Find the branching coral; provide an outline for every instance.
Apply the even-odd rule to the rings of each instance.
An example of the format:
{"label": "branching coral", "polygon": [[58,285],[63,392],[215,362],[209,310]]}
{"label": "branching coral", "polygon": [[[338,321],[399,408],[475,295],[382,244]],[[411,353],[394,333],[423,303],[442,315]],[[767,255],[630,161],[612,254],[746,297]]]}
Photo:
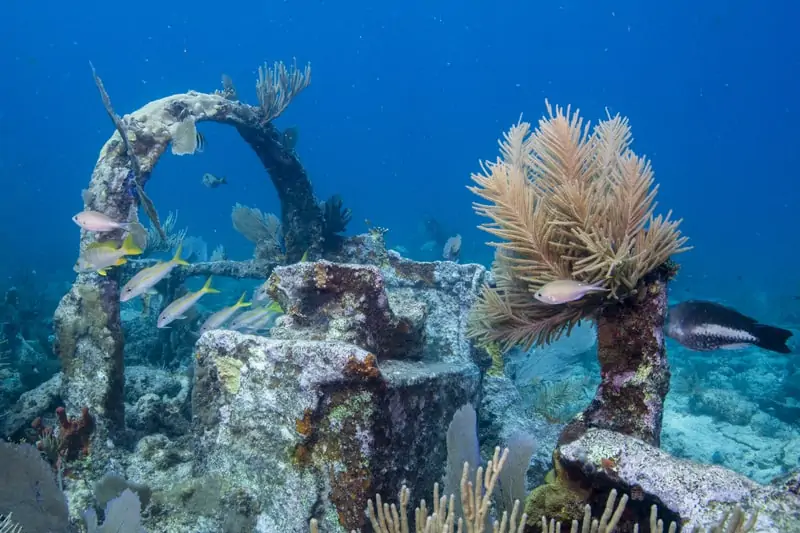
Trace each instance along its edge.
{"label": "branching coral", "polygon": [[[615,531],[622,518],[630,497],[624,493],[617,502],[617,490],[612,488],[607,499],[604,511],[599,518],[592,518],[592,509],[590,505],[585,506],[584,516],[581,524],[576,520],[572,521],[570,532],[576,533],[580,530],[584,533],[590,531],[600,533],[609,533]],[[718,522],[709,529],[698,527],[693,528],[693,533],[746,533],[754,530],[758,516],[757,512],[748,517],[738,505],[731,511],[725,512]],[[658,518],[658,509],[656,505],[652,505],[650,509],[649,524],[649,531],[653,533],[662,533],[666,531],[674,533],[678,530],[678,524],[671,522],[665,523],[664,520]],[[546,533],[562,533],[561,522],[541,516],[541,532]],[[639,524],[634,524],[633,529],[634,533],[639,533]]]}
{"label": "branching coral", "polygon": [[257,92],[260,106],[266,116],[266,120],[270,121],[277,117],[284,111],[291,101],[295,97],[311,83],[311,67],[308,63],[302,71],[298,69],[296,59],[288,69],[283,62],[275,62],[272,69],[266,64],[258,69]]}
{"label": "branching coral", "polygon": [[340,234],[346,231],[346,228],[352,217],[352,209],[344,207],[342,198],[338,195],[333,195],[327,200],[321,203],[324,223],[323,228],[323,247],[326,252],[337,251],[341,246],[344,239]]}
{"label": "branching coral", "polygon": [[[440,496],[438,483],[434,485],[431,514],[423,498],[410,520],[407,507],[410,500],[410,491],[405,485],[401,488],[399,496],[399,510],[396,504],[383,503],[380,495],[376,495],[375,501],[369,499],[367,513],[373,530],[377,533],[407,533],[413,531],[417,533],[484,533],[489,525],[494,533],[522,533],[528,516],[520,513],[520,501],[514,501],[510,516],[505,510],[499,520],[490,522],[489,513],[492,503],[492,497],[501,472],[509,454],[508,448],[501,453],[499,447],[494,450],[493,458],[485,466],[478,467],[473,482],[470,476],[469,462],[464,464],[460,483],[460,497],[463,516],[457,517],[454,494]],[[311,533],[319,533],[319,526],[316,519],[312,519],[309,525]]]}
{"label": "branching coral", "polygon": [[[473,175],[474,186],[468,188],[489,203],[474,205],[476,212],[492,221],[479,227],[501,240],[490,244],[497,248],[494,265],[495,285],[484,289],[473,314],[470,334],[484,342],[498,341],[505,348],[520,344],[526,347],[550,342],[569,330],[582,319],[591,317],[606,304],[626,299],[634,294],[645,276],[666,262],[671,255],[684,251],[686,240],[678,230],[679,222],[654,213],[656,190],[650,162],[631,151],[632,137],[627,119],[618,115],[601,122],[592,130],[576,112],[558,107],[554,108],[547,103],[548,117],[541,119],[535,131],[527,122],[519,122],[500,140],[501,156],[496,162],[482,163],[482,173]],[[548,282],[566,279],[589,283],[600,282],[608,291],[565,305],[546,305],[533,298],[533,293]]]}
{"label": "branching coral", "polygon": [[11,513],[4,517],[0,518],[0,533],[23,533],[21,527],[17,524],[11,520]]}

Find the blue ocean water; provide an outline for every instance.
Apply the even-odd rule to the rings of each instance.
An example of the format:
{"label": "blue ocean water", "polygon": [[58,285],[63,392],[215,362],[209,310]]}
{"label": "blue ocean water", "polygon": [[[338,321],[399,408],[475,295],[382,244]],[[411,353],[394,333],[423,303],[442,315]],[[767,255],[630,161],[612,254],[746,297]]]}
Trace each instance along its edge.
{"label": "blue ocean water", "polygon": [[[474,196],[466,188],[480,161],[498,156],[497,138],[521,117],[535,122],[545,111],[545,102],[573,106],[594,123],[608,112],[630,118],[637,152],[651,158],[659,186],[659,212],[673,211],[694,249],[678,258],[681,270],[669,293],[672,301],[700,298],[721,302],[784,328],[800,329],[800,261],[797,230],[800,226],[800,129],[800,42],[796,27],[800,6],[787,1],[636,2],[632,1],[470,2],[412,0],[402,3],[247,0],[231,4],[194,1],[115,3],[6,0],[0,19],[0,184],[0,289],[24,283],[45,292],[42,315],[32,319],[48,323],[61,295],[73,280],[80,233],[69,218],[82,209],[81,191],[88,183],[100,149],[114,131],[91,79],[90,60],[102,78],[118,113],[130,113],[154,99],[191,90],[210,92],[219,88],[223,72],[233,78],[241,99],[256,105],[257,66],[275,61],[312,63],[312,83],[275,122],[280,128],[299,127],[297,151],[321,200],[338,193],[354,214],[347,233],[363,233],[373,225],[388,228],[387,242],[417,260],[436,260],[440,254],[425,250],[424,222],[434,217],[448,235],[462,234],[461,262],[491,263],[492,251],[473,211]],[[164,217],[170,211],[179,212],[179,225],[214,247],[223,244],[232,259],[250,259],[253,246],[231,227],[231,208],[236,202],[279,213],[278,197],[262,165],[232,127],[202,122],[207,149],[190,157],[163,156],[146,188]],[[226,177],[229,184],[210,190],[200,182],[204,172]]]}
{"label": "blue ocean water", "polygon": [[[340,4],[332,2],[238,2],[230,15],[221,16],[218,4],[140,1],[135,6],[89,1],[77,5],[11,0],[4,8],[0,67],[4,73],[0,165],[4,185],[0,211],[5,270],[30,269],[45,277],[70,269],[75,258],[76,232],[68,219],[81,208],[80,190],[87,184],[99,149],[113,130],[100,103],[90,75],[89,60],[97,67],[120,114],[132,111],[152,99],[191,89],[208,91],[218,88],[221,72],[231,76],[243,98],[254,102],[255,69],[264,62],[296,59],[313,64],[313,83],[279,120],[281,126],[300,126],[299,152],[321,197],[340,192],[355,214],[351,231],[364,231],[364,218],[390,229],[389,242],[414,249],[420,245],[419,221],[431,214],[464,239],[464,258],[486,263],[491,257],[471,209],[472,196],[465,188],[480,159],[496,157],[498,135],[521,116],[534,121],[544,112],[544,99],[580,108],[588,119],[602,118],[605,108],[630,117],[638,151],[651,157],[661,189],[660,204],[682,218],[695,250],[681,259],[684,271],[677,285],[696,294],[737,299],[764,292],[773,303],[798,294],[795,248],[800,192],[793,173],[798,167],[797,103],[799,43],[791,23],[799,9],[787,2],[676,2],[647,5],[635,2],[475,3]],[[260,164],[231,128],[203,125],[210,148],[198,158],[163,158],[149,187],[160,209],[179,210],[181,223],[211,243],[224,243],[234,255],[245,256],[248,244],[231,229],[229,214],[232,203],[257,198],[261,209],[277,210],[277,199]],[[204,171],[229,176],[230,186],[209,191],[199,184]]]}

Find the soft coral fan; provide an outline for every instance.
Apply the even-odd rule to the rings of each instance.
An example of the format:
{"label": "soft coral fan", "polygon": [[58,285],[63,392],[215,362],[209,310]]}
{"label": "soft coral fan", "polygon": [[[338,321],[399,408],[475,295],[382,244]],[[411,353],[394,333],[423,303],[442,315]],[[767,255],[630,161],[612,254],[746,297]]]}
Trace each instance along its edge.
{"label": "soft coral fan", "polygon": [[[592,130],[576,112],[547,104],[548,117],[540,120],[538,128],[532,131],[531,124],[519,121],[500,141],[501,157],[495,162],[483,162],[482,173],[471,176],[476,185],[468,188],[489,203],[473,205],[477,213],[492,220],[480,227],[499,239],[494,265],[495,285],[484,289],[472,316],[470,333],[483,342],[498,342],[506,348],[519,344],[526,348],[550,342],[569,330],[581,319],[592,317],[603,306],[635,295],[644,277],[666,262],[671,255],[688,250],[678,228],[680,221],[670,220],[670,214],[654,216],[656,189],[650,162],[630,149],[632,138],[627,119],[617,115],[601,122]],[[566,305],[548,305],[535,300],[532,294],[549,281],[571,279],[588,283],[600,282],[609,290]]]}

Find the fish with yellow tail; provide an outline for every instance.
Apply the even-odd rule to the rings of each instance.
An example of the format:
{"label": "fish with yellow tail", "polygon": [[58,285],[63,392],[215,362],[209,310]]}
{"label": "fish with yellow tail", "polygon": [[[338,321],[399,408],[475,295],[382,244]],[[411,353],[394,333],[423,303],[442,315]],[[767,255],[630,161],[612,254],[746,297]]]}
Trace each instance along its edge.
{"label": "fish with yellow tail", "polygon": [[201,289],[195,292],[190,292],[170,303],[162,312],[159,316],[157,322],[157,328],[166,328],[174,320],[185,318],[185,313],[191,308],[206,294],[219,293],[220,291],[211,287],[212,278],[210,276]]}
{"label": "fish with yellow tail", "polygon": [[234,305],[226,307],[214,313],[204,322],[199,331],[200,335],[208,331],[220,328],[241,308],[248,307],[252,305],[250,302],[244,302],[246,293],[244,293]]}
{"label": "fish with yellow tail", "polygon": [[264,330],[268,329],[273,325],[276,318],[282,314],[281,312],[277,312],[273,310],[269,310],[255,320],[249,323],[245,326],[239,328],[238,330],[246,333],[255,334]]}
{"label": "fish with yellow tail", "polygon": [[169,261],[165,262],[160,262],[155,265],[143,269],[131,278],[123,287],[121,291],[120,300],[123,302],[130,300],[149,291],[159,282],[168,276],[173,269],[180,265],[189,265],[189,263],[180,257],[182,250],[182,244],[178,244],[174,257]]}
{"label": "fish with yellow tail", "polygon": [[142,250],[136,246],[131,235],[128,235],[120,246],[115,241],[95,242],[90,244],[82,251],[74,268],[77,273],[85,273],[94,271],[103,276],[107,275],[107,271],[110,267],[122,265],[127,262],[126,256],[142,254]]}
{"label": "fish with yellow tail", "polygon": [[233,330],[242,331],[247,330],[254,324],[269,316],[283,313],[283,310],[277,302],[272,301],[269,304],[246,311],[238,315],[229,325],[229,329]]}
{"label": "fish with yellow tail", "polygon": [[588,294],[594,292],[607,292],[608,289],[601,287],[602,281],[590,284],[573,280],[555,280],[544,285],[534,293],[535,299],[545,304],[554,305],[562,304],[579,300]]}

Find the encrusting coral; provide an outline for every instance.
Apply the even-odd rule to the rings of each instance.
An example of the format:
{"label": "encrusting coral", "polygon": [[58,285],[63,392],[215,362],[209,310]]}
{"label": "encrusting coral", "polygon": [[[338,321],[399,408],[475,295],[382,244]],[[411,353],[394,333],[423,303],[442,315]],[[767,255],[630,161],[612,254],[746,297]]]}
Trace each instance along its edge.
{"label": "encrusting coral", "polygon": [[[535,131],[528,122],[519,122],[500,140],[501,156],[496,162],[483,162],[482,173],[471,176],[476,185],[468,188],[489,203],[473,205],[477,213],[492,220],[480,228],[502,240],[491,244],[497,248],[494,265],[495,285],[485,288],[473,314],[470,330],[472,336],[484,342],[498,342],[505,348],[546,344],[567,332],[582,319],[592,317],[603,306],[625,300],[640,291],[643,278],[668,260],[672,255],[686,250],[686,240],[678,230],[679,222],[667,216],[654,216],[656,192],[650,162],[631,151],[632,136],[627,119],[617,115],[600,122],[592,131],[577,112],[546,104],[549,117],[541,119]],[[598,283],[607,290],[564,305],[551,305],[537,301],[532,295],[548,282],[567,279],[588,283]]]}

